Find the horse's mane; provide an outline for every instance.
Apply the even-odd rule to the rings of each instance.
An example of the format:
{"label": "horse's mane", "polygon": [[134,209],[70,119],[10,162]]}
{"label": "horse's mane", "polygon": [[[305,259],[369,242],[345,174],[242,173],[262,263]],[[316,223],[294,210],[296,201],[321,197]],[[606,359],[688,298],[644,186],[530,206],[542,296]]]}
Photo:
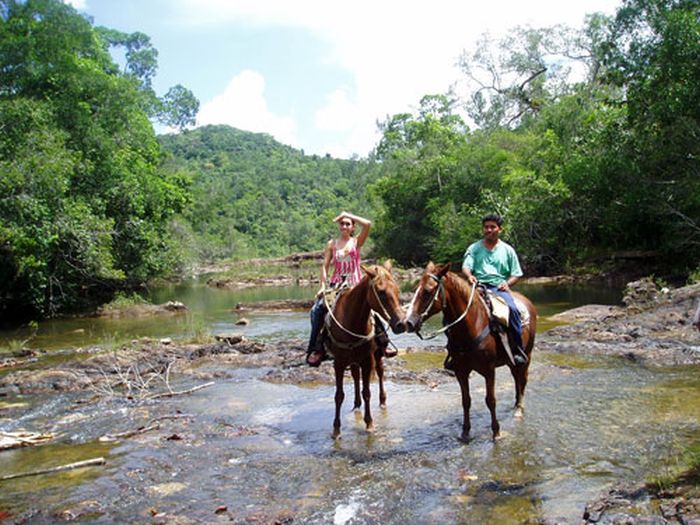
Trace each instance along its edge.
{"label": "horse's mane", "polygon": [[456,289],[458,293],[468,297],[471,292],[471,288],[468,282],[462,275],[455,272],[449,271],[448,274]]}

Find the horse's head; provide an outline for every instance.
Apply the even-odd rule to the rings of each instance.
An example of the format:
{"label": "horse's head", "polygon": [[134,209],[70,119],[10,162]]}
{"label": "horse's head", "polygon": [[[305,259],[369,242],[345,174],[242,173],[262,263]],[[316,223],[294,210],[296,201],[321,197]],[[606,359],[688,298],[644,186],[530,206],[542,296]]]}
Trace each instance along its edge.
{"label": "horse's head", "polygon": [[368,295],[368,301],[372,309],[380,314],[390,325],[394,333],[400,334],[406,330],[404,319],[404,313],[400,306],[399,293],[399,289],[391,273],[392,266],[390,261],[386,261],[382,266],[373,265],[368,267],[362,265],[362,269],[369,279],[370,291]]}
{"label": "horse's head", "polygon": [[436,265],[429,261],[421,277],[410,304],[405,318],[406,328],[408,332],[415,332],[419,331],[424,320],[433,315],[441,311],[444,294],[442,281],[450,268],[450,264]]}

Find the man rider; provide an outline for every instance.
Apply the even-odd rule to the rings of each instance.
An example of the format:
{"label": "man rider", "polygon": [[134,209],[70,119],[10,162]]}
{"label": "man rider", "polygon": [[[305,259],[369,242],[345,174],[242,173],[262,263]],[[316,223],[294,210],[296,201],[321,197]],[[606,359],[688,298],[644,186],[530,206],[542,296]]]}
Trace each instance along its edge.
{"label": "man rider", "polygon": [[493,213],[487,215],[482,218],[483,239],[472,243],[465,252],[462,270],[471,284],[480,283],[495,294],[503,298],[509,306],[509,330],[513,344],[513,357],[516,364],[525,364],[529,360],[523,348],[522,335],[521,316],[510,290],[523,274],[515,250],[507,243],[499,238],[503,221],[500,215]]}

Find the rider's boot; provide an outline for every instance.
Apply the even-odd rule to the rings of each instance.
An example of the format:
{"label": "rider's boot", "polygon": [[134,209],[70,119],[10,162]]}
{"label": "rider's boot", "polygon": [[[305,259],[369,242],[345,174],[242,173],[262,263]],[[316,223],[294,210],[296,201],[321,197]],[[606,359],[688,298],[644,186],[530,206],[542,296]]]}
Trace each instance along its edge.
{"label": "rider's boot", "polygon": [[454,359],[452,354],[448,351],[448,353],[444,361],[443,366],[446,370],[454,371]]}
{"label": "rider's boot", "polygon": [[390,341],[388,335],[384,330],[380,330],[375,337],[375,341],[378,349],[380,350],[383,357],[391,358],[396,356],[398,354],[397,350],[389,347]]}
{"label": "rider's boot", "polygon": [[395,349],[389,349],[390,340],[388,335],[383,325],[379,319],[375,319],[375,324],[376,328],[375,341],[378,350],[380,350],[382,356],[389,358],[395,357],[399,352]]}
{"label": "rider's boot", "polygon": [[306,359],[307,364],[312,367],[319,367],[321,363],[325,360],[329,359],[325,350],[325,332],[321,331],[317,337],[314,345],[307,350]]}

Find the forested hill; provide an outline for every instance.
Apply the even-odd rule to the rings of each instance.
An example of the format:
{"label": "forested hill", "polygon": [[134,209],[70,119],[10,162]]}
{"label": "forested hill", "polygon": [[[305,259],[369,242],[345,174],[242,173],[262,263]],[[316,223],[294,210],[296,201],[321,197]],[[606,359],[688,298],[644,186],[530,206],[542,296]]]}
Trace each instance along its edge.
{"label": "forested hill", "polygon": [[246,132],[227,126],[206,126],[192,130],[158,137],[167,162],[173,169],[184,170],[192,176],[192,205],[184,217],[183,229],[188,229],[195,252],[190,255],[198,259],[282,255],[298,251],[318,250],[334,231],[332,220],[340,210],[347,209],[360,214],[368,211],[365,188],[372,177],[372,166],[365,161],[332,159],[328,156],[306,155],[302,151],[280,144],[269,135]]}

